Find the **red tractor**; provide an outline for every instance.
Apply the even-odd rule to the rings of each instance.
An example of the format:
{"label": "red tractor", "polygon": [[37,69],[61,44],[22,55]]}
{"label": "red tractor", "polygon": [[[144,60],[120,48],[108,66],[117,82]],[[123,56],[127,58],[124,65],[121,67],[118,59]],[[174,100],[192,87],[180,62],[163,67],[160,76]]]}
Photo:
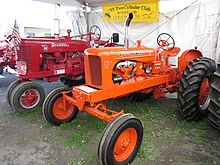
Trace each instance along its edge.
{"label": "red tractor", "polygon": [[[22,112],[28,112],[35,109],[44,102],[45,95],[44,90],[41,85],[35,82],[31,81],[31,79],[38,79],[42,78],[48,82],[53,82],[59,79],[66,85],[71,86],[85,83],[84,82],[84,60],[83,58],[85,49],[91,47],[91,42],[95,45],[112,46],[110,45],[114,43],[109,43],[109,41],[100,41],[101,32],[98,26],[93,26],[88,34],[83,34],[72,37],[70,36],[71,30],[67,30],[68,36],[58,37],[60,36],[25,38],[21,38],[20,44],[16,46],[18,59],[17,62],[17,72],[20,78],[14,82],[9,86],[7,96],[8,101],[11,106],[16,110]],[[80,40],[72,39],[75,37],[80,37]]]}
{"label": "red tractor", "polygon": [[16,49],[15,49],[13,44],[10,42],[13,40],[13,36],[9,35],[5,40],[1,40],[0,43],[0,74],[4,73],[3,72],[3,70],[5,66],[9,66],[12,69],[16,69]]}
{"label": "red tractor", "polygon": [[170,92],[178,92],[178,106],[183,116],[188,120],[195,120],[200,118],[206,114],[209,103],[210,84],[212,80],[212,74],[216,69],[215,62],[208,58],[203,57],[201,51],[194,49],[186,50],[178,59],[178,67],[169,63],[169,59],[178,55],[180,48],[176,47],[173,38],[168,34],[164,33],[158,36],[157,41],[159,47],[156,49],[142,46],[139,39],[136,47],[129,47],[127,37],[129,24],[133,17],[131,12],[125,21],[125,47],[99,48],[89,48],[85,50],[84,63],[86,84],[72,87],[71,91],[65,88],[58,88],[51,92],[46,98],[43,104],[43,114],[45,119],[51,124],[57,126],[75,119],[78,111],[84,111],[104,121],[109,122],[102,135],[98,147],[98,155],[100,164],[105,165],[125,165],[131,163],[136,156],[142,142],[143,134],[143,127],[140,121],[131,114],[124,114],[124,110],[118,111],[111,110],[107,108],[107,100],[112,99],[139,92],[148,94],[152,92],[155,98],[164,97],[165,93]]}

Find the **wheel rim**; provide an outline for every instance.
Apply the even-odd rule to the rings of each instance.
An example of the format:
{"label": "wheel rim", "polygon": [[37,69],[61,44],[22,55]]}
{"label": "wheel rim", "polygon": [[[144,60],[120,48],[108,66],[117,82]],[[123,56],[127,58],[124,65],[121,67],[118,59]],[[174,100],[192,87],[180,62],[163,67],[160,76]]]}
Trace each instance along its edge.
{"label": "wheel rim", "polygon": [[39,103],[40,99],[40,93],[35,89],[31,89],[24,91],[20,98],[20,104],[23,108],[28,109],[30,109],[34,107]]}
{"label": "wheel rim", "polygon": [[118,162],[122,162],[128,158],[132,153],[133,152],[137,142],[137,133],[135,129],[133,128],[129,128],[125,130],[119,135],[119,136],[115,144],[114,149],[114,159]]}
{"label": "wheel rim", "polygon": [[200,88],[199,97],[199,104],[201,109],[204,110],[207,108],[210,102],[210,100],[209,95],[211,90],[211,86],[209,81],[208,78],[205,78],[202,83]]}
{"label": "wheel rim", "polygon": [[60,120],[64,120],[71,116],[72,112],[73,114],[74,109],[74,105],[72,105],[67,102],[66,103],[66,110],[64,110],[63,102],[63,98],[61,96],[60,98],[56,100],[53,106],[53,113],[56,118]]}

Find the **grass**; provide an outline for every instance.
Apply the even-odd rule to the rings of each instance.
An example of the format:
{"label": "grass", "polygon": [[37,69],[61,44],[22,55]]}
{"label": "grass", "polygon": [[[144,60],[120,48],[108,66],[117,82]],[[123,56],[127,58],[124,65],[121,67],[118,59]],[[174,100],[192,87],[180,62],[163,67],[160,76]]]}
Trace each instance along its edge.
{"label": "grass", "polygon": [[92,158],[90,157],[94,156],[92,152],[88,151],[86,152],[78,158],[74,158],[70,159],[69,163],[67,164],[70,165],[83,165],[87,164],[87,162]]}
{"label": "grass", "polygon": [[21,119],[26,121],[31,122],[38,120],[42,118],[42,107],[38,107],[37,109],[31,112],[24,113],[12,111],[6,111],[8,112],[3,115],[5,115],[5,119],[8,121],[15,119]]}
{"label": "grass", "polygon": [[[215,143],[210,141],[210,132],[214,131],[209,125],[206,119],[194,122],[188,122],[183,119],[178,110],[175,100],[167,99],[157,99],[159,100],[152,99],[139,103],[130,102],[126,97],[114,100],[109,100],[108,104],[108,108],[119,111],[123,108],[126,113],[132,113],[139,119],[140,119],[144,127],[144,135],[142,145],[136,158],[132,164],[136,165],[155,164],[179,164],[184,163],[191,164],[195,163],[192,157],[196,155],[199,159],[203,160],[204,164],[212,162],[220,163],[220,159],[216,157],[210,158],[210,156],[208,161],[206,155],[201,155],[199,150],[196,148],[192,151],[187,149],[208,143],[202,147],[208,151],[211,149],[220,147],[220,140],[216,139]],[[80,151],[80,157],[72,157],[67,160],[69,165],[91,164],[92,159],[97,156],[97,147],[102,131],[108,125],[95,117],[83,112],[83,113],[78,114],[77,118],[70,123],[63,124],[59,127],[52,127],[46,123],[41,126],[41,133],[52,129],[52,137],[66,147],[69,147]],[[20,118],[30,122],[42,119],[42,111],[34,111],[36,112],[23,114],[19,113],[10,114],[11,119],[16,118]]]}

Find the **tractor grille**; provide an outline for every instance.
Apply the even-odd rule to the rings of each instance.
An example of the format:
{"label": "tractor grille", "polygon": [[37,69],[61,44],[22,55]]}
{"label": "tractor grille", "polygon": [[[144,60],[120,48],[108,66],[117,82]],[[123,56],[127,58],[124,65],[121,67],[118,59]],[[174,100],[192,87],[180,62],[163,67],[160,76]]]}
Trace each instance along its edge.
{"label": "tractor grille", "polygon": [[98,86],[102,85],[102,80],[101,65],[101,59],[99,57],[95,56],[89,56],[89,58],[90,72],[92,83],[92,85],[94,85]]}
{"label": "tractor grille", "polygon": [[32,70],[32,60],[31,51],[31,47],[29,46],[19,46],[19,49],[17,50],[18,58],[19,60],[23,60],[26,61],[28,69],[28,70]]}

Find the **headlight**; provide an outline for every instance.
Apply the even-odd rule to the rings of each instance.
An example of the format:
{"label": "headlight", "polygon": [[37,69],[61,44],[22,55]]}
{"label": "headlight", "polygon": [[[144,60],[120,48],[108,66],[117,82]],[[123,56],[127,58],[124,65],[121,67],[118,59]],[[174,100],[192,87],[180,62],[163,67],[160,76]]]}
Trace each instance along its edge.
{"label": "headlight", "polygon": [[145,70],[146,74],[150,74],[152,71],[152,67],[148,66],[145,68]]}

